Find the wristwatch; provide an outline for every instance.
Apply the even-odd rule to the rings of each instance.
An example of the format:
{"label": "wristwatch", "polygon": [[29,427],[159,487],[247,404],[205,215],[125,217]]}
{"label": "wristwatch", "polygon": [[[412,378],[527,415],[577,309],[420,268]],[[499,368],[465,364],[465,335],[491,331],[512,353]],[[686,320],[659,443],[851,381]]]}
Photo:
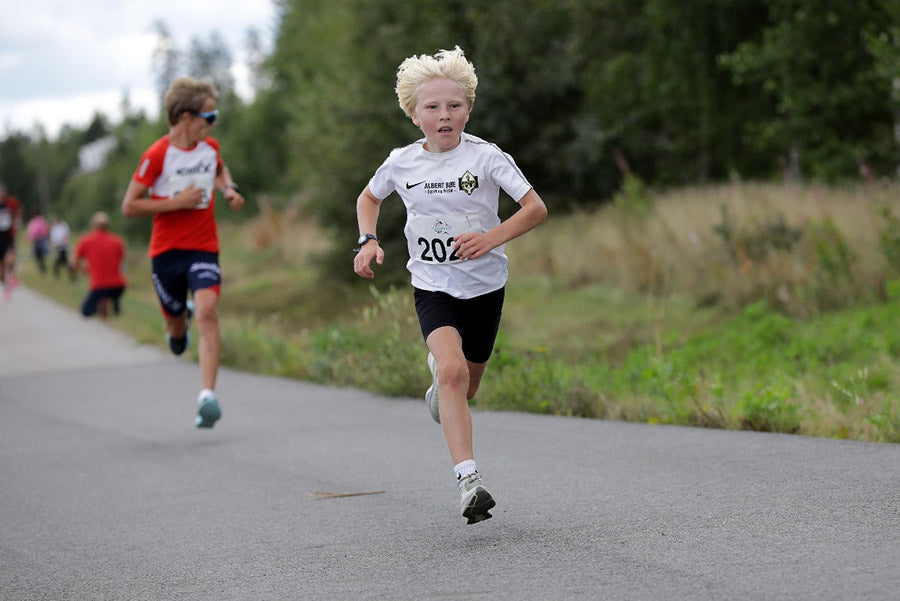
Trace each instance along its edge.
{"label": "wristwatch", "polygon": [[370,240],[375,240],[376,242],[380,241],[376,235],[369,233],[365,233],[360,236],[358,240],[358,248],[354,248],[354,252],[359,252],[364,244],[366,244]]}
{"label": "wristwatch", "polygon": [[229,189],[229,188],[235,190],[235,191],[239,191],[239,187],[236,183],[232,182],[231,182],[224,187],[223,191]]}

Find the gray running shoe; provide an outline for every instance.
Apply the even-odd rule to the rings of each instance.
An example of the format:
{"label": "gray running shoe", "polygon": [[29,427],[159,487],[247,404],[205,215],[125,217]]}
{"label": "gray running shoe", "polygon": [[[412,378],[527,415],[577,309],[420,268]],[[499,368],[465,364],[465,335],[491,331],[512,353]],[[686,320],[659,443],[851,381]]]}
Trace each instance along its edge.
{"label": "gray running shoe", "polygon": [[460,478],[458,484],[461,496],[461,513],[463,517],[467,518],[467,524],[473,524],[493,517],[489,511],[496,503],[491,495],[484,487],[479,473],[476,472],[470,475]]}
{"label": "gray running shoe", "polygon": [[425,394],[426,406],[431,416],[435,422],[440,423],[439,404],[439,388],[436,361],[433,355],[429,352],[427,358],[427,363],[433,377],[432,384],[427,390]]}

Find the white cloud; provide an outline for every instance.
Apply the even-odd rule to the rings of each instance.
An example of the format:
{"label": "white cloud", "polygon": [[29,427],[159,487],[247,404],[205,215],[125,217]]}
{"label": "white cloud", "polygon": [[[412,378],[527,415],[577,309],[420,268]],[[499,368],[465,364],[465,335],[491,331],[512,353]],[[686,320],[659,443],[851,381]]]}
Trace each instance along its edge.
{"label": "white cloud", "polygon": [[11,70],[23,62],[25,57],[20,53],[7,52],[0,54],[0,70]]}
{"label": "white cloud", "polygon": [[[100,112],[114,121],[120,120],[122,116],[121,111],[125,91],[112,89],[85,93],[80,93],[57,97],[36,97],[10,103],[0,102],[0,115],[3,115],[3,121],[0,125],[7,134],[14,132],[34,133],[39,125],[50,138],[56,136],[63,125],[82,127],[88,125],[96,113]],[[149,88],[126,91],[132,109],[141,110],[152,116],[159,110],[155,91]]]}
{"label": "white cloud", "polygon": [[273,0],[153,0],[121,0],[115,3],[104,0],[27,0],[0,4],[0,138],[14,131],[31,132],[39,122],[49,136],[54,137],[64,123],[82,127],[99,111],[114,119],[119,119],[123,94],[127,93],[133,106],[155,115],[158,110],[151,60],[156,38],[153,25],[160,19],[167,25],[178,49],[187,51],[193,39],[207,40],[217,30],[232,50],[238,93],[247,98],[247,73],[243,65],[246,31],[252,27],[259,31],[265,44],[270,48],[276,25],[276,7]]}

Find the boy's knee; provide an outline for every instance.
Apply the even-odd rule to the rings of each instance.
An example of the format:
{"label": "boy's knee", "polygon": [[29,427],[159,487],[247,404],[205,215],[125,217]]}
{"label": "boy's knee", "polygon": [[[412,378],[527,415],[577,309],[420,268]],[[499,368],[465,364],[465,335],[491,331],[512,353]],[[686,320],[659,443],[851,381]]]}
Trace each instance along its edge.
{"label": "boy's knee", "polygon": [[194,319],[200,322],[216,321],[218,318],[218,310],[216,305],[196,305],[194,311]]}
{"label": "boy's knee", "polygon": [[468,367],[465,360],[456,360],[454,359],[439,367],[439,380],[442,386],[457,388],[465,390],[469,388],[469,376]]}

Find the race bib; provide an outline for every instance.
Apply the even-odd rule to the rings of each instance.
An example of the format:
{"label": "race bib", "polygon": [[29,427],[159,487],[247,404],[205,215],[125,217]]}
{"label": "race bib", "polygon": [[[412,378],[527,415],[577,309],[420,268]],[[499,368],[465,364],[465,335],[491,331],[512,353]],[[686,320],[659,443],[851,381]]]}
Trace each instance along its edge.
{"label": "race bib", "polygon": [[456,236],[463,233],[482,232],[479,215],[472,213],[437,216],[412,216],[407,220],[417,250],[412,258],[427,263],[454,263],[462,260],[456,254],[453,243]]}
{"label": "race bib", "polygon": [[9,209],[3,208],[5,209],[0,209],[0,231],[4,231],[11,230],[12,224],[12,213]]}
{"label": "race bib", "polygon": [[205,209],[209,206],[213,191],[213,178],[206,174],[190,174],[188,175],[176,175],[171,177],[170,182],[172,191],[170,196],[174,196],[186,189],[192,184],[196,187],[203,189],[203,202],[194,208],[198,210]]}

